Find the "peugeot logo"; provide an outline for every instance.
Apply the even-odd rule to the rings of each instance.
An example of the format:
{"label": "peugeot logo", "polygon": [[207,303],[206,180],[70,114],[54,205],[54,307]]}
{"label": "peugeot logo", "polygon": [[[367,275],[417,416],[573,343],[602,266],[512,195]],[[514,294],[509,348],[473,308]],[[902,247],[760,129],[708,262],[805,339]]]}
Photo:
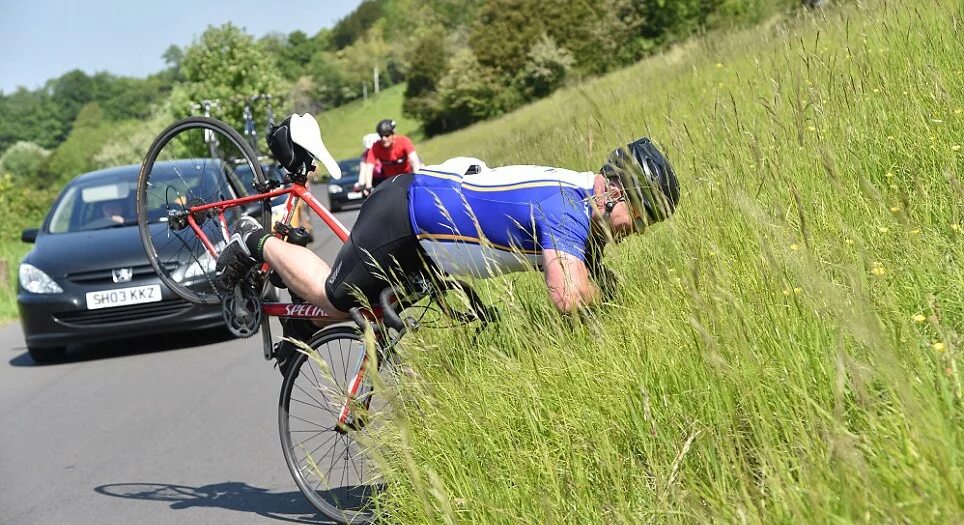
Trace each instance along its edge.
{"label": "peugeot logo", "polygon": [[133,268],[121,268],[119,269],[113,269],[112,272],[113,282],[118,283],[122,283],[131,281],[133,274]]}

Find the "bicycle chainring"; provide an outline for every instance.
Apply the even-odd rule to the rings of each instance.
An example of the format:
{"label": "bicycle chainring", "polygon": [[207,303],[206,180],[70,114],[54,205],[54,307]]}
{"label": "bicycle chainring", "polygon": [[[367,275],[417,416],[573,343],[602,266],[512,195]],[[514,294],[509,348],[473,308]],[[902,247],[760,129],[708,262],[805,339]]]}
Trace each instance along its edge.
{"label": "bicycle chainring", "polygon": [[256,334],[260,327],[263,314],[259,289],[249,276],[237,285],[231,294],[227,295],[222,302],[222,315],[228,329],[235,336],[241,338],[247,338]]}

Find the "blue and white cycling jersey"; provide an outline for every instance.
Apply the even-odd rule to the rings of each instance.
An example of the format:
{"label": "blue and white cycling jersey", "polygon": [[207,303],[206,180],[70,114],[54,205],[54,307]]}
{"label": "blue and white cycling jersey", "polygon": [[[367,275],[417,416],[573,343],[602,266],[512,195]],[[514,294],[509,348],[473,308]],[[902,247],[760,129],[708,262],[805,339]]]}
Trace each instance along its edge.
{"label": "blue and white cycling jersey", "polygon": [[[409,190],[409,209],[414,233],[432,261],[447,274],[486,277],[539,267],[542,249],[555,249],[584,260],[590,228],[590,198],[593,193],[594,174],[542,166],[508,166],[490,169],[476,159],[458,158],[439,165],[424,167],[417,173]],[[465,176],[467,163],[478,165],[480,172]]]}

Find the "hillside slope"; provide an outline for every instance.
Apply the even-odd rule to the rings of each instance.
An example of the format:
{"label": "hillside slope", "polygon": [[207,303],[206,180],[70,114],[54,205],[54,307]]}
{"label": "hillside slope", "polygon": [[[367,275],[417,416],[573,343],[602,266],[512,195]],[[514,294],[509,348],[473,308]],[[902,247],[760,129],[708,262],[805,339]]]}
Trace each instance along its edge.
{"label": "hillside slope", "polygon": [[392,471],[381,509],[392,523],[892,522],[951,523],[964,520],[964,401],[961,378],[964,317],[964,185],[964,51],[959,6],[951,0],[870,2],[727,36],[713,35],[604,78],[570,89],[503,118],[421,144],[425,158],[473,154],[495,165],[523,161],[595,170],[612,147],[641,135],[653,136],[669,152],[685,191],[675,219],[610,249],[606,259],[623,281],[621,293],[580,320],[562,319],[552,311],[537,274],[515,275],[480,284],[503,313],[503,322],[477,336],[473,329],[424,330],[408,341],[406,356],[413,378],[403,393],[409,416],[385,432]]}

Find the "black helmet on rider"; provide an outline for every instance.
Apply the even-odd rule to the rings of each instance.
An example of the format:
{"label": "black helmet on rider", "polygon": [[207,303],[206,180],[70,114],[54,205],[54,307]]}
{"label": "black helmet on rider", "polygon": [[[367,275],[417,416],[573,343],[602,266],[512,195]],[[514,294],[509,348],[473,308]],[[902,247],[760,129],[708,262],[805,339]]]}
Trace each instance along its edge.
{"label": "black helmet on rider", "polygon": [[625,199],[634,211],[636,227],[638,231],[646,226],[663,220],[672,215],[679,200],[679,185],[675,174],[668,161],[649,138],[644,137],[613,151],[607,161],[600,169],[600,173],[610,181],[618,183],[622,188]]}
{"label": "black helmet on rider", "polygon": [[388,119],[384,119],[379,122],[376,127],[376,131],[380,137],[386,137],[394,134],[396,124],[394,120]]}

